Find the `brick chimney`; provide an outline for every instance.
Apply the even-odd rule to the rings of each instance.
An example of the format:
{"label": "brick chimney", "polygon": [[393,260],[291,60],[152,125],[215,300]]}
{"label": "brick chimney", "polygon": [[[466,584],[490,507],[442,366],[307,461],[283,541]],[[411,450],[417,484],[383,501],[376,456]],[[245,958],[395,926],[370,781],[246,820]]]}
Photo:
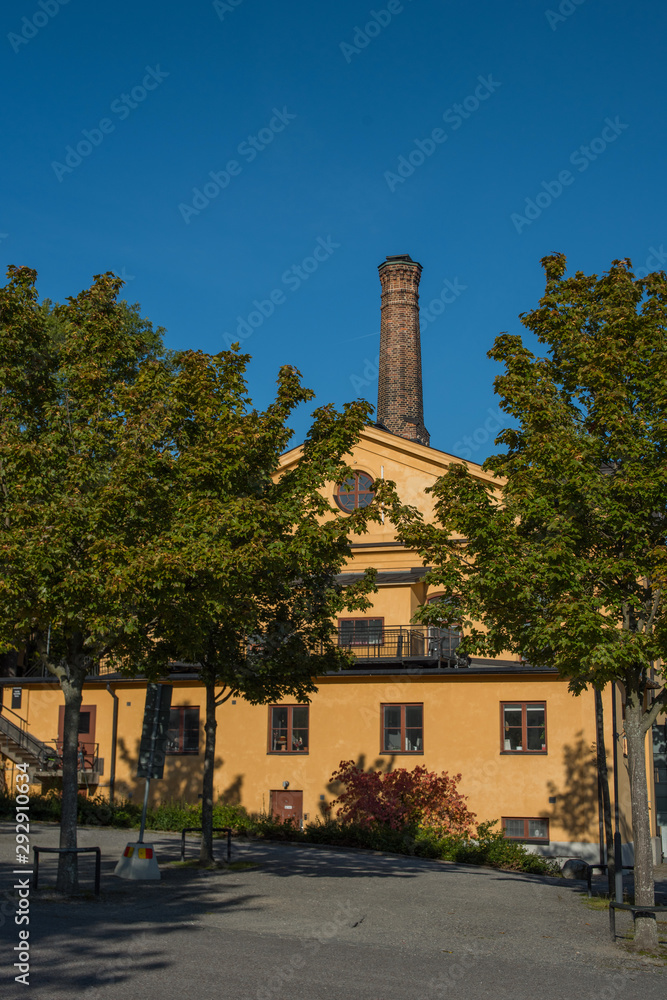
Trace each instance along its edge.
{"label": "brick chimney", "polygon": [[378,267],[382,288],[381,301],[381,331],[377,423],[392,433],[426,446],[430,445],[430,436],[424,425],[418,294],[422,266],[407,255],[389,256]]}

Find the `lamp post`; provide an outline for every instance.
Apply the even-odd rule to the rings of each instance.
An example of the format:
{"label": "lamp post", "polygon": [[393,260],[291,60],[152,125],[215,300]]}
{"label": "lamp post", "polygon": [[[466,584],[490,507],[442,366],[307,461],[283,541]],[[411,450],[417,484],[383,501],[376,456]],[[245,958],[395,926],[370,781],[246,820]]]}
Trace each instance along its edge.
{"label": "lamp post", "polygon": [[618,743],[616,698],[617,694],[617,684],[613,681],[612,690],[612,712],[613,746],[614,797],[614,820],[615,824],[614,841],[615,887],[615,901],[623,903],[623,878],[622,853],[619,812],[618,777]]}

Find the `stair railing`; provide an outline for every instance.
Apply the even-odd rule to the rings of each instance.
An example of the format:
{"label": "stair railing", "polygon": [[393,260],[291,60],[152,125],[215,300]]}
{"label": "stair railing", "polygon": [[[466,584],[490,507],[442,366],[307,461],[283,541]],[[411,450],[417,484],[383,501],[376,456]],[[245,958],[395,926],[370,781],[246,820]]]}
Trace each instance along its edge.
{"label": "stair railing", "polygon": [[[45,744],[30,733],[27,728],[27,721],[20,716],[15,712],[5,706],[0,706],[0,731],[17,743],[21,749],[33,754],[35,757],[39,757],[41,751],[45,749]],[[7,712],[12,715],[19,721],[18,725],[5,716]]]}

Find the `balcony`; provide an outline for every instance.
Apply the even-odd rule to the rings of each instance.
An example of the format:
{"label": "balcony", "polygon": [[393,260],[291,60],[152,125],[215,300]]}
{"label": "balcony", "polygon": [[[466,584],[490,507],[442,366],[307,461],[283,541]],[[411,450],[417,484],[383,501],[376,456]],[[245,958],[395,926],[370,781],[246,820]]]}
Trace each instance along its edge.
{"label": "balcony", "polygon": [[[356,662],[348,669],[392,666],[461,669],[470,666],[470,658],[457,653],[461,638],[457,631],[430,626],[413,624],[398,626],[384,626],[382,619],[354,619],[354,625],[349,628],[347,622],[339,627],[334,633],[336,644],[354,656]],[[88,679],[117,678],[116,668],[106,663],[94,664],[89,675]],[[28,670],[15,679],[19,682],[23,677],[56,679],[40,664]],[[170,663],[172,671],[180,673],[198,675],[199,664],[180,662]],[[135,676],[143,677],[140,669]],[[257,636],[252,641],[257,644]]]}
{"label": "balcony", "polygon": [[356,620],[354,631],[341,625],[337,634],[337,645],[354,656],[359,666],[384,666],[399,664],[406,666],[423,666],[437,668],[465,668],[469,666],[469,657],[457,655],[457,651],[461,638],[458,632],[431,626],[411,625],[385,627],[376,624],[371,620]]}
{"label": "balcony", "polygon": [[[79,748],[77,756],[77,768],[79,783],[96,783],[103,771],[103,762],[99,755],[99,743],[79,743]],[[43,741],[39,754],[36,774],[41,778],[52,776],[62,777],[63,772],[62,749],[62,740],[58,739]]]}

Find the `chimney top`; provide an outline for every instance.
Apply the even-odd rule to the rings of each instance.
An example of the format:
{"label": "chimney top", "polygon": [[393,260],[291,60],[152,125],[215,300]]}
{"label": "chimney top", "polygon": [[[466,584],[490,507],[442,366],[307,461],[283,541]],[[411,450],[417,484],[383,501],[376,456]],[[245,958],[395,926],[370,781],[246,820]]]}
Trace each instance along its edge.
{"label": "chimney top", "polygon": [[393,263],[403,262],[410,263],[422,270],[422,265],[419,263],[412,260],[409,254],[402,255],[387,255],[386,260],[381,263],[378,267],[379,269]]}
{"label": "chimney top", "polygon": [[418,296],[418,290],[422,266],[408,255],[390,255],[378,267],[382,290],[380,361],[378,392],[377,423],[389,432],[429,447],[430,437],[423,423],[423,401]]}

